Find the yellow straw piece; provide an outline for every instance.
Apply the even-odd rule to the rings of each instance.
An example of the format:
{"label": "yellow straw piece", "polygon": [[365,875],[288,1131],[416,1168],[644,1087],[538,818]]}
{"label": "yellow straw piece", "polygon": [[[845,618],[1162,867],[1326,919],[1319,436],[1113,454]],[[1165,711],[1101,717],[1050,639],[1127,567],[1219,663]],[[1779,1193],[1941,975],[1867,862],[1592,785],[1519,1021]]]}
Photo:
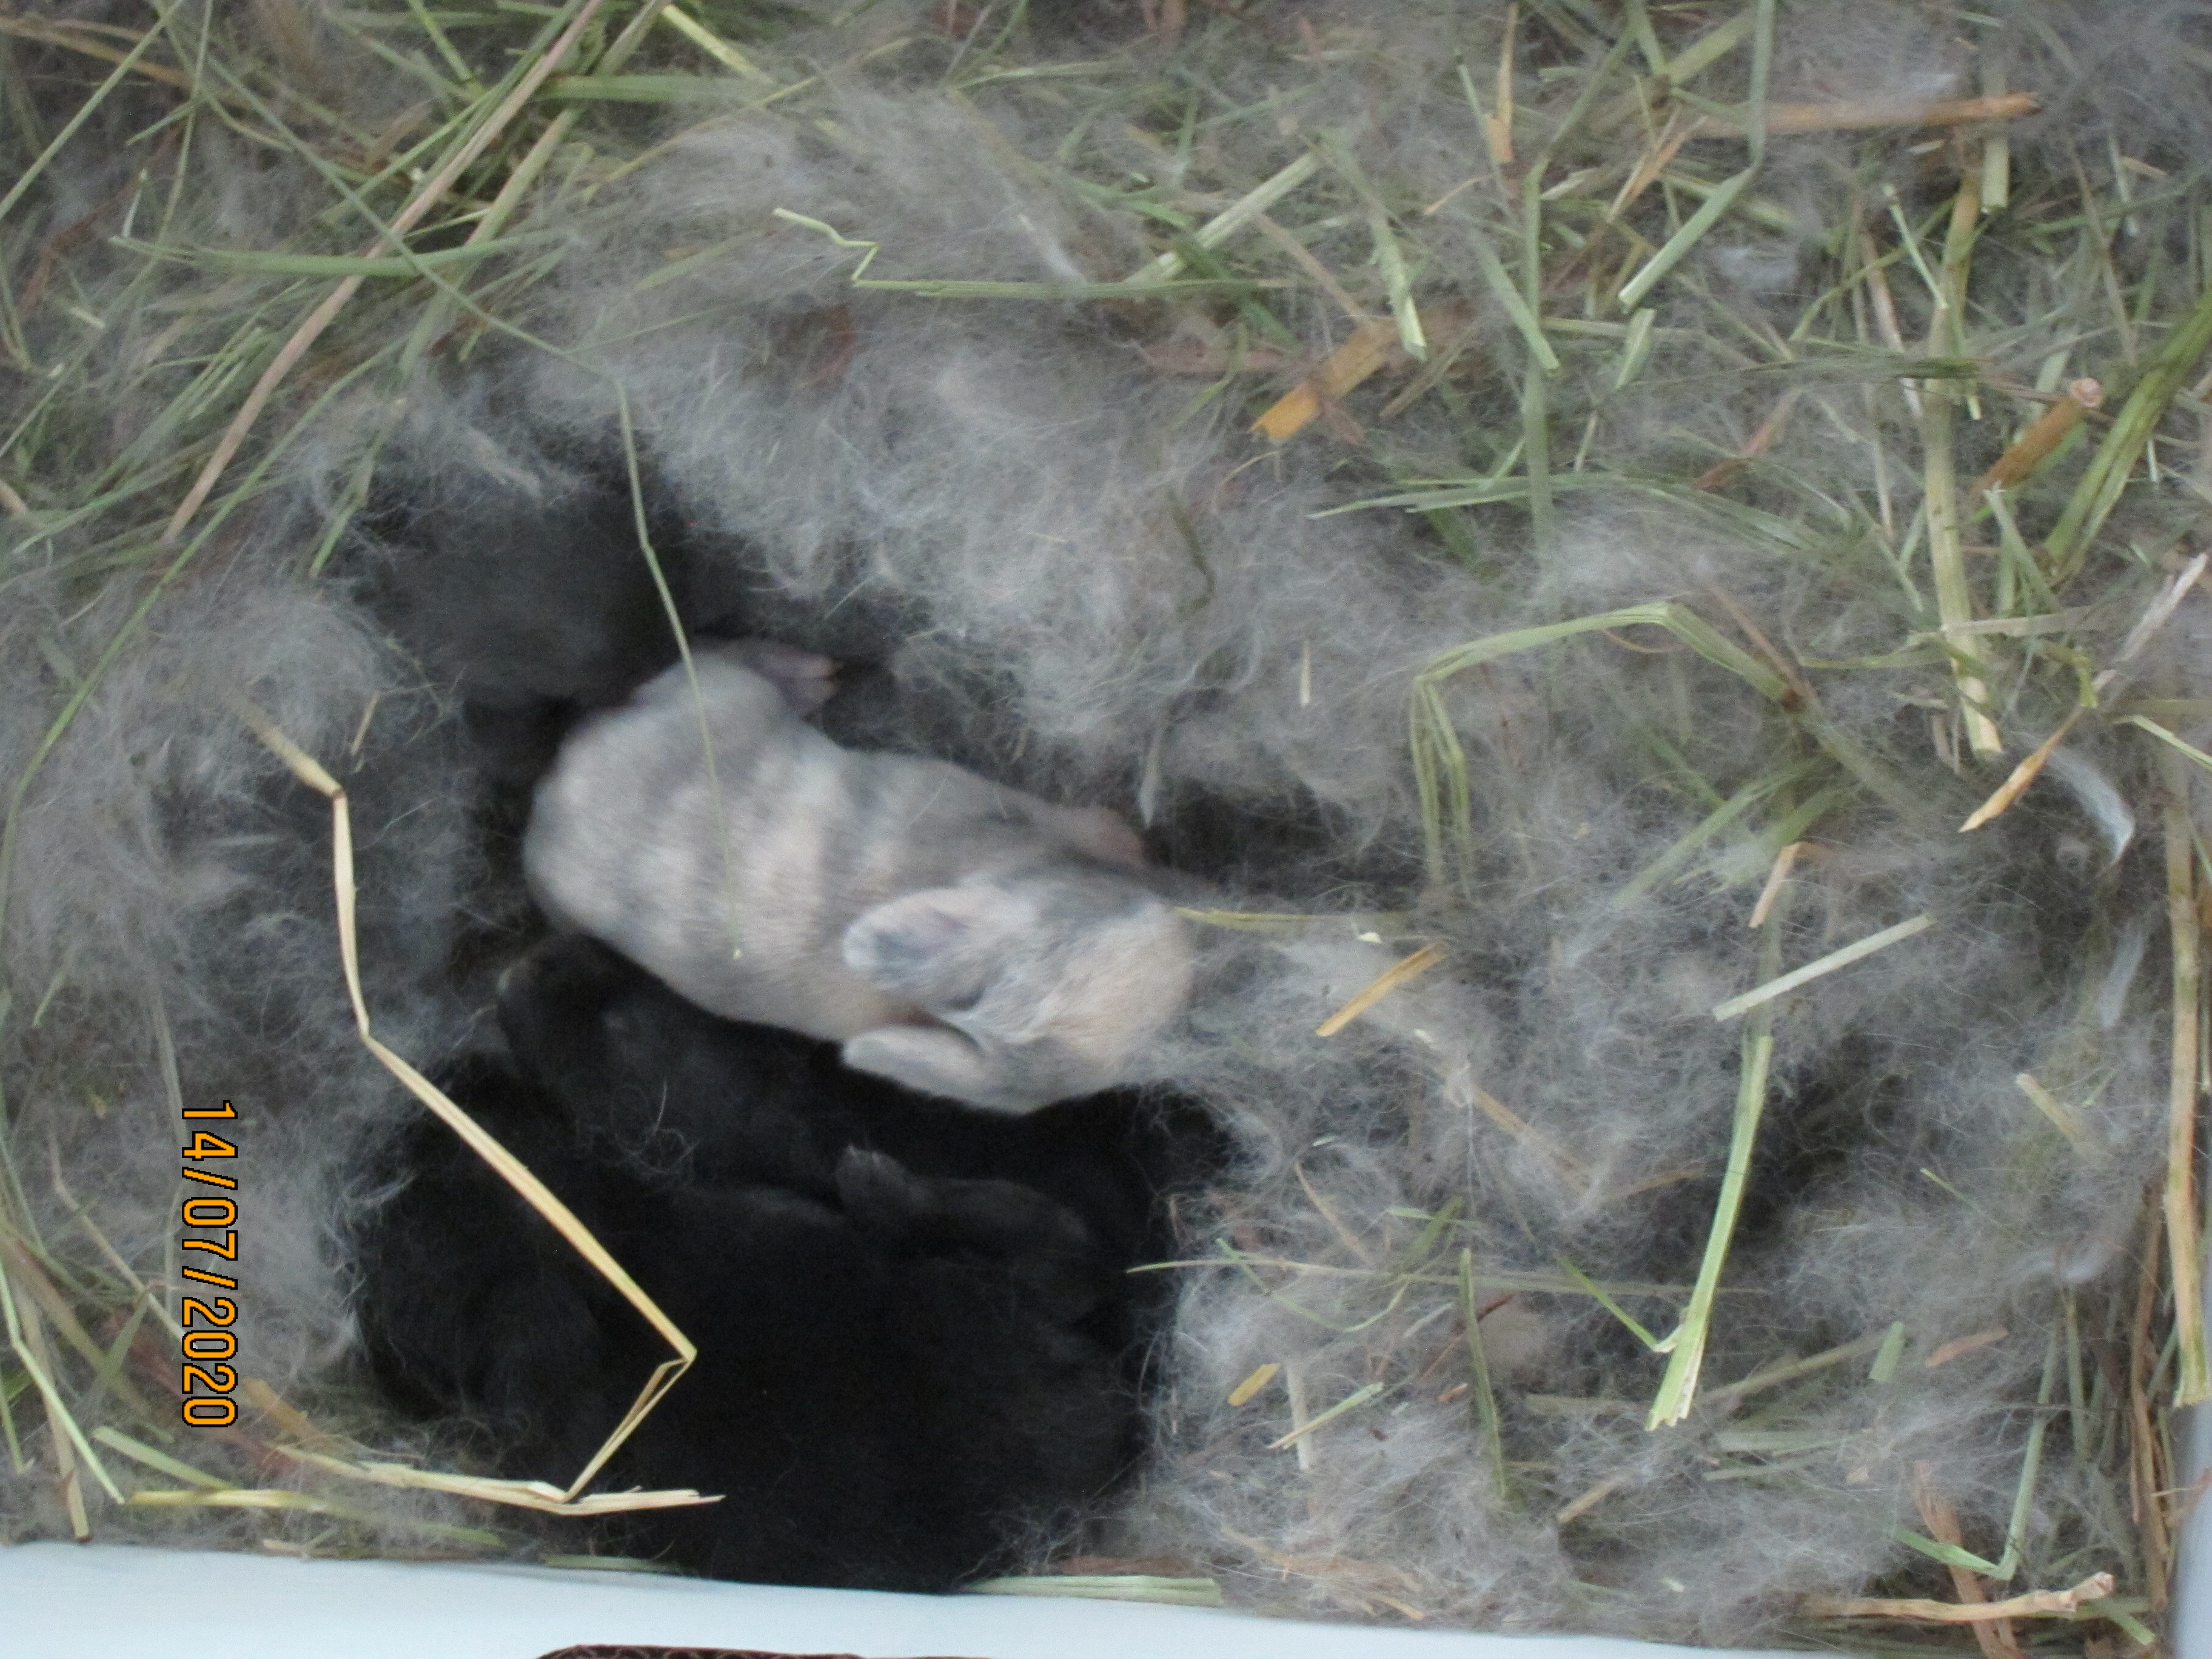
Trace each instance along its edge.
{"label": "yellow straw piece", "polygon": [[1443,945],[1433,943],[1393,965],[1316,1029],[1316,1036],[1332,1037],[1400,987],[1415,978],[1443,960],[1447,953]]}
{"label": "yellow straw piece", "polygon": [[2032,785],[2083,712],[2078,707],[2045,742],[2019,763],[1997,790],[1960,825],[1960,834],[1975,830],[2005,812]]}
{"label": "yellow straw piece", "polygon": [[1225,1399],[1231,1407],[1240,1407],[1258,1395],[1282,1370],[1280,1364],[1271,1362],[1259,1366],[1238,1383]]}
{"label": "yellow straw piece", "polygon": [[2111,1574],[2100,1572],[2067,1590],[2029,1593],[1999,1601],[1972,1606],[1924,1599],[1841,1599],[1808,1596],[1800,1605],[1804,1614],[1815,1618],[1905,1620],[1943,1623],[1970,1623],[2014,1618],[2057,1617],[2072,1618],[2085,1601],[2100,1601],[2113,1593],[2114,1581]]}
{"label": "yellow straw piece", "polygon": [[[361,1040],[373,1055],[520,1194],[647,1321],[676,1352],[647,1379],[632,1407],[565,1492],[552,1488],[555,1502],[515,1494],[535,1492],[543,1483],[479,1481],[459,1476],[422,1477],[403,1484],[465,1481],[466,1494],[535,1508],[555,1507],[578,1513],[702,1501],[696,1493],[630,1495],[611,1506],[605,1498],[577,1501],[578,1495],[696,1359],[697,1349],[623,1268],[583,1223],[533,1173],[409,1062],[374,1036],[360,978],[356,917],[356,900],[349,809],[344,791],[317,761],[284,734],[266,714],[239,697],[231,705],[243,723],[304,782],[328,798],[332,806],[333,869],[342,965]],[[289,1455],[319,1462],[334,1462],[295,1449]],[[368,1466],[337,1465],[349,1474]],[[463,1486],[439,1486],[440,1490],[463,1491]]]}

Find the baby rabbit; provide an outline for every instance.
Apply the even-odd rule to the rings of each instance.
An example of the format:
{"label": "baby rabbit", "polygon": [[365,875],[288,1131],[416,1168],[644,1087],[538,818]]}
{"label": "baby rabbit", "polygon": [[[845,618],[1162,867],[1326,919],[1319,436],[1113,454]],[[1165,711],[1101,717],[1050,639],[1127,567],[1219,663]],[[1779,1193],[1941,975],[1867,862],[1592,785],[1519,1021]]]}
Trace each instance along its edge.
{"label": "baby rabbit", "polygon": [[[714,1505],[641,1512],[614,1522],[614,1544],[720,1577],[865,1588],[942,1591],[1003,1565],[1022,1537],[1066,1519],[1113,1483],[1138,1449],[1134,1294],[1164,1275],[1127,1275],[1128,1266],[1164,1253],[1154,1179],[1212,1146],[1194,1113],[1180,1126],[1128,1098],[1071,1103],[1019,1119],[927,1102],[837,1067],[834,1050],[790,1034],[715,1020],[587,939],[544,948],[507,976],[500,1006],[514,1059],[477,1059],[447,1080],[449,1091],[562,1195],[701,1348],[699,1362],[617,1454],[603,1486],[691,1486],[722,1498]],[[485,1420],[507,1474],[561,1480],[580,1466],[666,1351],[640,1319],[443,1126],[425,1121],[403,1141],[392,1174],[405,1184],[357,1233],[360,1318],[373,1374],[387,1394],[420,1411]],[[1007,1177],[1032,1165],[1059,1183],[1051,1192]]]}
{"label": "baby rabbit", "polygon": [[[714,1183],[763,1182],[830,1197],[839,1161],[851,1149],[887,1155],[921,1176],[1016,1182],[1067,1206],[1117,1262],[1152,1261],[1174,1254],[1177,1245],[1162,1212],[1161,1194],[1198,1184],[1226,1160],[1226,1143],[1204,1109],[1170,1097],[1116,1091],[1012,1115],[921,1096],[843,1066],[835,1046],[710,1015],[604,945],[573,934],[546,940],[509,969],[501,982],[501,1024],[525,1076],[576,1125],[580,1145],[654,1176]],[[1167,1275],[1140,1275],[1121,1288],[1140,1314],[1170,1287]]]}
{"label": "baby rabbit", "polygon": [[597,715],[572,733],[537,794],[524,857],[534,891],[554,920],[603,939],[712,1012],[842,1042],[846,1063],[927,1092],[1016,1113],[1142,1077],[1147,1047],[1182,1010],[1192,981],[1192,945],[1183,924],[1147,881],[1138,837],[1107,811],[1056,806],[937,760],[842,750],[803,720],[829,696],[829,660],[776,645],[744,641],[696,654],[697,698],[681,665],[647,683],[627,706]]}

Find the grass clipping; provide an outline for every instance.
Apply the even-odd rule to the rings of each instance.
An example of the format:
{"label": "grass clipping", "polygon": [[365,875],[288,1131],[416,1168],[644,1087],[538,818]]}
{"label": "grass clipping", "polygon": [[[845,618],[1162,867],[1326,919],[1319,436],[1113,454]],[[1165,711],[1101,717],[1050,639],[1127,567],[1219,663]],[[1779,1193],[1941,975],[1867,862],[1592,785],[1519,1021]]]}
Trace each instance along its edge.
{"label": "grass clipping", "polygon": [[[2128,544],[2118,561],[2169,578],[2113,661],[2092,663],[2065,644],[2113,517],[2159,490],[2179,422],[2212,417],[2202,360],[2212,341],[2206,188],[2113,151],[2082,161],[2077,191],[2014,200],[2006,124],[2035,110],[2033,88],[1929,102],[1770,101],[1773,0],[1686,9],[1540,2],[1511,12],[1496,61],[1453,66],[1486,138],[1450,196],[1411,203],[1328,133],[1290,143],[1271,170],[1198,190],[1140,192],[1161,251],[1139,269],[1072,285],[874,280],[872,243],[794,217],[854,253],[854,281],[941,305],[1091,301],[1202,307],[1224,343],[1154,364],[1244,403],[1261,440],[1389,456],[1390,422],[1427,399],[1455,411],[1470,465],[1455,477],[1407,475],[1348,510],[1422,514],[1449,550],[1475,558],[1471,514],[1516,514],[1539,550],[1553,543],[1569,494],[1659,498],[1729,529],[1803,550],[1803,519],[1835,508],[1761,469],[1812,387],[1850,379],[1912,410],[1925,509],[1844,508],[1926,623],[1886,659],[1820,667],[1876,673],[1906,658],[1948,665],[1950,699],[1929,713],[1930,741],[1954,768],[2026,752],[1966,832],[2010,811],[2071,736],[2092,726],[2157,756],[2172,963],[2171,1137],[2140,1285],[2094,1315],[2063,1296],[2019,1474],[2014,1531],[1994,1558],[1968,1551],[1937,1492],[1897,1540],[1951,1573],[1955,1598],[1829,1598],[1800,1608],[1805,1635],[1820,1644],[1966,1641],[2001,1659],[2039,1621],[2094,1622],[2102,1640],[2144,1644],[2166,1597],[2181,1513],[2168,1413],[2212,1395],[2199,1308],[2203,839],[2184,803],[2209,757],[2173,735],[2153,702],[2106,696],[2203,574],[2171,545]],[[304,161],[327,183],[331,211],[298,246],[216,256],[173,242],[167,215],[149,207],[129,231],[148,270],[198,262],[202,308],[238,319],[191,394],[157,422],[170,447],[64,489],[27,448],[0,455],[0,512],[35,526],[112,522],[106,549],[145,596],[78,683],[6,804],[0,896],[36,771],[167,592],[270,485],[272,471],[347,387],[407,373],[437,341],[465,349],[561,256],[534,223],[614,185],[647,153],[642,118],[698,102],[820,123],[828,78],[936,63],[949,89],[1142,110],[1182,106],[1177,66],[1237,47],[1233,8],[1147,7],[1151,36],[1081,62],[1033,61],[1018,6],[960,6],[828,66],[787,51],[756,8],[594,0],[456,11],[376,3],[310,17],[295,0],[263,0],[215,27],[179,7],[126,25],[0,13],[0,76],[20,77],[31,49],[80,66],[85,95],[0,193],[0,229],[124,88],[165,88],[171,117],[126,142],[145,155],[216,124]],[[1711,1011],[1742,1024],[1741,1080],[1725,1174],[1694,1286],[1601,1285],[1583,1275],[1485,1275],[1441,1212],[1395,1262],[1352,1269],[1225,1254],[1246,1272],[1363,1273],[1385,1310],[1417,1281],[1465,1300],[1474,1375],[1469,1422],[1504,1493],[1533,1490],[1541,1472],[1508,1468],[1474,1315],[1484,1291],[1594,1297],[1668,1362],[1656,1395],[1624,1408],[1709,1437],[1721,1476],[1776,1479],[1800,1387],[1850,1376],[1881,1389],[1917,1341],[1929,1367],[1967,1350],[1894,1328],[1716,1384],[1703,1369],[1758,1139],[1774,1032],[1797,994],[1942,923],[1918,914],[1805,963],[1782,961],[1774,915],[1828,818],[1853,799],[1920,811],[1907,788],[1826,717],[1806,672],[1717,593],[1573,618],[1443,652],[1415,681],[1407,735],[1437,890],[1470,880],[1474,855],[1468,763],[1451,715],[1453,684],[1504,658],[1663,639],[1731,674],[1802,734],[1801,759],[1735,792],[1625,890],[1624,902],[1680,883],[1719,844],[1754,833],[1770,859],[1752,921],[1766,943],[1761,984]],[[100,1274],[63,1271],[20,1212],[29,1148],[0,1144],[0,1304],[10,1353],[0,1394],[9,1455],[44,1431],[77,1536],[124,1493],[112,1459],[179,1483],[128,1500],[360,1517],[327,1493],[240,1486],[149,1443],[157,1412],[125,1363],[171,1317],[142,1273],[103,1240]],[[1869,199],[1833,247],[1840,276],[1785,332],[1735,313],[1696,276],[1699,250],[1726,225],[1788,226],[1790,210],[1760,192],[1769,163],[1802,134],[1911,149],[1953,182],[1944,211],[1923,222]],[[1696,354],[1766,390],[1747,441],[1684,477],[1613,464],[1591,436],[1661,353]],[[1978,265],[2002,255],[2090,274],[2047,300],[2086,336],[2115,331],[2132,375],[2106,393],[2057,352],[2034,385],[1988,377],[1968,289]],[[358,1455],[262,1388],[250,1456],[276,1447],[306,1469],[568,1510],[613,1447],[689,1363],[690,1347],[586,1236],[570,1235],[675,1350],[599,1457],[566,1487],[434,1475]],[[2074,1417],[2077,1479],[2106,1483],[2122,1576],[2019,1589],[2018,1526],[2039,1502],[2045,1425],[2063,1401]],[[357,131],[317,100],[301,47],[313,23],[340,32],[420,82],[424,97],[384,131]],[[1412,240],[1449,201],[1486,203],[1468,257],[1503,332],[1479,342],[1464,301],[1424,295]],[[40,249],[29,284],[0,294],[0,347],[27,366],[22,317],[64,295],[72,246],[115,228],[96,214]],[[1311,358],[1271,305],[1288,290],[1325,295],[1343,314],[1340,344]],[[2021,418],[2005,452],[1961,488],[1960,422],[2008,402]],[[1574,1184],[1591,1179],[1571,1153],[1470,1081],[1473,1106]],[[1387,1391],[1379,1384],[1309,1410],[1293,1375],[1286,1456]],[[349,960],[362,1038],[403,1082],[497,1165],[497,1150],[370,1031]],[[1421,947],[1322,1028],[1337,1034],[1443,957]],[[2075,687],[2056,729],[2014,730],[2014,686]],[[340,903],[349,904],[342,801],[328,777],[261,720],[256,729],[338,808]],[[1420,1612],[1372,1565],[1344,1605],[1374,1616]],[[1559,1526],[1601,1526],[1614,1479],[1556,1497]],[[319,571],[368,492],[366,467],[303,560]],[[2179,270],[2114,260],[2120,228],[2186,249]],[[1331,26],[1307,43],[1314,70],[1372,49],[1358,27]],[[501,1546],[497,1533],[426,1522],[434,1552],[465,1555]],[[2065,1091],[2023,1073],[2021,1093],[2073,1140]],[[93,371],[87,348],[39,368],[62,401]],[[1647,1331],[1624,1304],[1644,1294],[1680,1310],[1671,1330]],[[1367,242],[1364,261],[1329,261],[1325,232],[1349,222]],[[1701,299],[1703,322],[1662,329],[1655,298]],[[1513,55],[1540,30],[1559,55],[1539,78]],[[1467,392],[1502,386],[1519,419],[1500,428]],[[1208,118],[1257,128],[1298,95]],[[1901,332],[1899,289],[1921,291],[1925,336]],[[101,1341],[94,1314],[122,1310],[121,1336]],[[1717,102],[1707,85],[1726,75],[1747,95]],[[582,1503],[696,1501],[668,1492]]]}
{"label": "grass clipping", "polygon": [[504,1179],[650,1324],[675,1352],[648,1376],[634,1403],[565,1489],[538,1480],[517,1481],[446,1474],[388,1463],[350,1463],[313,1451],[277,1449],[327,1470],[389,1485],[417,1486],[556,1513],[606,1513],[716,1501],[690,1489],[580,1497],[584,1489],[697,1358],[697,1348],[641,1289],[574,1212],[520,1162],[414,1066],[374,1036],[361,983],[356,921],[357,898],[350,811],[344,790],[319,763],[300,749],[259,710],[240,700],[235,712],[255,734],[305,784],[331,801],[332,860],[343,967],[361,1041],[378,1060]]}

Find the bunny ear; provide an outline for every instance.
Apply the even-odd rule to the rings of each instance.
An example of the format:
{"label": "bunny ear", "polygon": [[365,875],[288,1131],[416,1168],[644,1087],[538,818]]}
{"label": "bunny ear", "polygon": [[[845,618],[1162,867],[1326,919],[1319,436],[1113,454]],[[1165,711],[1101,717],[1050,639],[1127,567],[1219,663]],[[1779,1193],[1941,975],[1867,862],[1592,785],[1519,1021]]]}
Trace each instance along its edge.
{"label": "bunny ear", "polygon": [[862,973],[922,967],[958,944],[972,932],[979,917],[974,896],[957,888],[942,888],[910,894],[875,907],[848,925],[842,945],[847,963]]}
{"label": "bunny ear", "polygon": [[856,919],[844,933],[841,949],[847,965],[883,989],[933,1003],[974,998],[985,988],[977,972],[995,960],[991,943],[1033,923],[1033,906],[1002,889],[978,886],[924,890],[879,905]]}
{"label": "bunny ear", "polygon": [[1000,1073],[981,1049],[959,1034],[945,1027],[899,1025],[881,1028],[860,1034],[842,1044],[842,1057],[850,1068],[886,1078],[918,1091],[1006,1111],[1027,1112],[1042,1103],[1010,1097]]}

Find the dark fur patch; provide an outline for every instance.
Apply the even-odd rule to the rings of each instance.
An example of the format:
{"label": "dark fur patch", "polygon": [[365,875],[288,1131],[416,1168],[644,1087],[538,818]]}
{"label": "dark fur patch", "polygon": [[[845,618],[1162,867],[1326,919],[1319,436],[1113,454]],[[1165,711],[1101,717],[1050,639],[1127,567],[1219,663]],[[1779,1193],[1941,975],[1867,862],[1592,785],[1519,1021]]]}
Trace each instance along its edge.
{"label": "dark fur patch", "polygon": [[[477,1058],[445,1079],[449,1091],[564,1199],[701,1349],[698,1364],[617,1455],[602,1486],[691,1487],[721,1495],[714,1505],[641,1512],[618,1524],[622,1547],[726,1578],[915,1590],[943,1589],[993,1569],[1031,1528],[1061,1523],[1118,1479],[1139,1449],[1138,1363],[1159,1281],[1125,1270],[1166,1252],[1155,1200],[1208,1146],[1202,1118],[1127,1097],[1097,1097],[1015,1120],[924,1099],[840,1067],[828,1046],[702,1014],[599,946],[569,939],[541,950],[507,975],[501,1010],[515,1059]],[[504,1473],[556,1479],[581,1466],[666,1351],[640,1318],[478,1159],[441,1126],[422,1124],[397,1150],[404,1186],[361,1234],[362,1317],[373,1369],[385,1391],[416,1411],[488,1419]]]}

